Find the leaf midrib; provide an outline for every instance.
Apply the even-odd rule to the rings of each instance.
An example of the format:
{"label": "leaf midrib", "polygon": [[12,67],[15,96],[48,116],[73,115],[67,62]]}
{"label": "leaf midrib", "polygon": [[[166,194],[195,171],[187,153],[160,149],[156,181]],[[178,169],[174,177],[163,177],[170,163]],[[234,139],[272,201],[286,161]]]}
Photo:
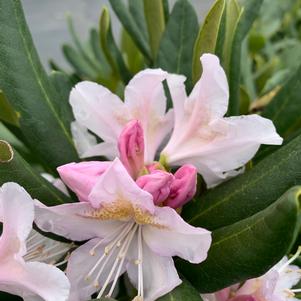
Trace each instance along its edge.
{"label": "leaf midrib", "polygon": [[25,38],[22,29],[23,27],[19,20],[18,11],[16,7],[16,2],[13,3],[14,8],[14,12],[16,21],[18,25],[17,28],[19,34],[22,40],[26,55],[27,58],[32,68],[33,72],[34,75],[39,86],[43,96],[44,96],[44,99],[52,112],[67,139],[74,149],[75,149],[75,147],[72,138],[69,134],[63,123],[60,119],[50,99],[49,98],[47,93],[44,88],[43,84],[40,79],[33,60]]}

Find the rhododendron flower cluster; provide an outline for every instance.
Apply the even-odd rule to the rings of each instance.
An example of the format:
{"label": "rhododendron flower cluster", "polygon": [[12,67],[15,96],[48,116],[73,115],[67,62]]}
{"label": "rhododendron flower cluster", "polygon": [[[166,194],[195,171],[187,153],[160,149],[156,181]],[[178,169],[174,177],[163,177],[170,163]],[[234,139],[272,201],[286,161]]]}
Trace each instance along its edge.
{"label": "rhododendron flower cluster", "polygon": [[[228,91],[226,78],[216,56],[208,54],[202,56],[203,74],[190,96],[186,96],[183,76],[170,74],[159,69],[148,69],[137,74],[126,87],[124,103],[105,88],[92,82],[78,83],[69,95],[76,119],[72,126],[75,142],[82,157],[105,155],[110,161],[90,161],[66,164],[57,168],[62,181],[47,175],[43,176],[65,193],[69,194],[64,184],[77,195],[79,202],[48,207],[39,200],[35,200],[35,223],[43,232],[49,232],[83,244],[77,247],[70,244],[58,243],[45,249],[51,252],[44,258],[63,259],[62,263],[67,264],[66,277],[60,285],[65,291],[57,291],[58,296],[48,297],[47,292],[33,288],[28,289],[48,300],[66,300],[69,280],[71,287],[68,301],[87,301],[97,291],[97,298],[114,296],[120,275],[126,273],[137,290],[136,300],[153,301],[177,287],[181,282],[171,257],[178,256],[194,264],[200,263],[206,259],[212,240],[210,231],[187,224],[175,209],[179,209],[193,198],[197,189],[197,173],[201,173],[209,187],[240,172],[245,163],[251,159],[261,144],[281,144],[282,140],[276,132],[272,122],[257,115],[223,118],[227,109]],[[35,232],[29,240],[28,254],[20,249],[13,252],[26,259],[44,259],[39,244],[47,239]],[[232,298],[232,288],[208,297],[220,301],[257,300],[249,291],[245,294],[242,290],[254,280],[248,280],[245,285],[236,291],[237,297]],[[173,108],[166,113],[166,100],[163,85],[166,79],[173,102]],[[16,202],[21,202],[20,189],[14,184],[8,184]],[[63,279],[62,272],[45,265],[45,272],[57,273]],[[11,290],[25,297],[27,290],[19,292],[18,286],[14,283]],[[3,209],[9,201],[4,185]],[[88,130],[99,136],[104,141],[96,144],[96,139]],[[7,263],[8,270],[16,264],[12,260]],[[2,236],[5,242],[7,225]],[[20,283],[33,277],[29,274]],[[64,257],[74,246],[75,250]],[[31,204],[33,211],[33,201],[26,201]],[[178,166],[171,171],[170,166]],[[28,230],[20,242],[28,235]],[[221,299],[226,293],[230,296]],[[27,221],[32,223],[33,216]],[[38,235],[38,241],[33,241]]]}

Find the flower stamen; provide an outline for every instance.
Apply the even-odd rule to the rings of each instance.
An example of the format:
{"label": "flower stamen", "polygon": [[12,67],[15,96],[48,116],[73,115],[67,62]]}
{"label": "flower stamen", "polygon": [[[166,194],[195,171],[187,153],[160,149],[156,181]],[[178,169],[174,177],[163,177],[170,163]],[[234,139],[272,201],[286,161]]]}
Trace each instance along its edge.
{"label": "flower stamen", "polygon": [[[102,288],[97,297],[97,299],[101,298],[109,283],[114,273],[118,263],[120,262],[116,275],[108,295],[109,298],[113,292],[117,282],[122,267],[127,253],[135,233],[138,227],[138,224],[131,223],[131,229],[126,235],[122,244],[122,246],[114,262],[110,272]],[[99,272],[96,279],[98,280],[103,270],[104,265],[101,270]]]}
{"label": "flower stamen", "polygon": [[294,261],[298,258],[301,253],[301,246],[299,246],[297,252],[286,262],[278,269],[278,273],[279,273],[283,272],[285,268],[286,268]]}

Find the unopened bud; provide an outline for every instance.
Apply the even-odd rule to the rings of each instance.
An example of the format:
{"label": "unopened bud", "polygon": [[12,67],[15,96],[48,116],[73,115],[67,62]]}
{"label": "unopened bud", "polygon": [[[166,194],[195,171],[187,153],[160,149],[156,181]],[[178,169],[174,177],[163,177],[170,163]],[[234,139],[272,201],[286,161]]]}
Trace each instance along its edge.
{"label": "unopened bud", "polygon": [[101,175],[104,173],[111,163],[107,162],[89,161],[90,162],[71,163],[58,167],[57,170],[64,183],[73,191],[75,192],[78,197],[80,201],[88,201],[88,197],[92,189]]}
{"label": "unopened bud", "polygon": [[168,200],[163,204],[176,209],[182,206],[192,199],[196,192],[197,182],[197,169],[193,166],[187,164],[178,169],[174,176],[175,178],[171,186],[170,190],[170,194]]}
{"label": "unopened bud", "polygon": [[142,127],[139,121],[135,120],[129,122],[123,130],[119,137],[118,143],[118,147],[121,161],[128,171],[131,176],[135,179],[137,179],[140,173],[144,167],[144,136]]}

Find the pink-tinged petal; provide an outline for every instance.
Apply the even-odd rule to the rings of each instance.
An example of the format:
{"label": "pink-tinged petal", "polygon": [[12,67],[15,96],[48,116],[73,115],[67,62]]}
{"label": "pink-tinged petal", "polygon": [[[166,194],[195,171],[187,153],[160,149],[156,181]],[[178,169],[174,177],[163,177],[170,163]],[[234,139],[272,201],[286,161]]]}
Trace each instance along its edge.
{"label": "pink-tinged petal", "polygon": [[218,57],[212,54],[203,54],[200,59],[201,60],[203,72],[200,79],[196,84],[191,93],[189,97],[189,102],[194,103],[194,108],[193,108],[195,116],[196,117],[198,113],[202,115],[202,111],[206,110],[206,114],[207,113],[210,120],[216,118],[220,118],[224,116],[227,110],[228,106],[229,90],[226,76],[224,71],[220,64]]}
{"label": "pink-tinged petal", "polygon": [[142,127],[139,121],[135,120],[129,122],[122,131],[119,137],[118,142],[118,147],[121,161],[128,171],[131,176],[136,179],[144,167],[144,136]]}
{"label": "pink-tinged petal", "polygon": [[46,301],[67,301],[70,287],[69,281],[63,272],[53,266],[37,262],[33,262],[25,263],[21,261],[11,260],[1,264],[0,279],[0,290],[23,297],[26,300],[38,300],[37,295]]}
{"label": "pink-tinged petal", "polygon": [[71,125],[72,134],[75,145],[80,158],[85,158],[99,156],[104,156],[109,159],[113,159],[118,155],[118,151],[116,141],[105,142],[97,143],[96,137],[90,133],[89,133],[87,128],[75,121]]}
{"label": "pink-tinged petal", "polygon": [[230,294],[231,291],[229,287],[227,288],[226,288],[222,290],[221,290],[216,293],[215,294],[217,301],[225,301],[229,300]]}
{"label": "pink-tinged petal", "polygon": [[255,297],[248,295],[240,295],[242,296],[238,296],[230,299],[230,301],[259,301],[261,300],[257,300]]}
{"label": "pink-tinged petal", "polygon": [[184,109],[184,105],[187,98],[186,90],[184,82],[185,82],[186,78],[185,76],[174,74],[169,74],[167,78],[167,81],[171,97],[173,104],[175,122],[174,127],[175,127],[174,132],[178,132],[180,126],[185,113]]}
{"label": "pink-tinged petal", "polygon": [[138,73],[129,83],[125,90],[125,104],[131,113],[131,119],[136,119],[140,121],[144,130],[145,150],[145,159],[146,163],[152,163],[156,154],[156,152],[163,141],[170,132],[173,125],[173,114],[170,110],[166,115],[166,98],[163,85],[163,81],[167,78],[167,72],[163,71],[160,69],[147,69]]}
{"label": "pink-tinged petal", "polygon": [[162,256],[178,256],[192,263],[199,263],[205,260],[211,244],[211,233],[205,229],[194,227],[185,222],[174,209],[167,207],[156,207],[155,217],[160,227],[151,226],[151,225],[143,227],[143,236],[145,241],[154,252]]}
{"label": "pink-tinged petal", "polygon": [[[163,82],[167,77],[168,73],[160,69],[146,69],[136,74],[130,81],[125,89],[125,103],[130,107],[131,111],[141,115],[141,117],[145,116],[146,118],[149,117],[150,110],[160,116],[164,116],[166,109],[166,97],[164,91]],[[143,109],[145,112],[134,112],[139,109]],[[138,120],[143,120],[143,118]]]}
{"label": "pink-tinged petal", "polygon": [[99,208],[100,206],[104,206],[113,204],[119,201],[127,202],[131,203],[133,207],[142,209],[143,211],[147,211],[151,214],[154,212],[155,208],[153,201],[152,195],[145,191],[140,188],[131,177],[128,173],[126,169],[118,158],[116,158],[111,165],[100,178],[92,190],[89,196],[89,201],[95,208]]}
{"label": "pink-tinged petal", "polygon": [[0,240],[0,257],[4,258],[5,256],[9,256],[17,253],[22,256],[25,253],[26,249],[25,241],[31,230],[34,217],[34,206],[33,201],[29,194],[19,185],[15,183],[4,183],[0,189],[0,218],[3,223],[3,231]]}
{"label": "pink-tinged petal", "polygon": [[174,176],[170,173],[164,171],[158,170],[156,170],[149,174],[139,177],[136,181],[137,185],[144,190],[150,193],[153,197],[153,201],[155,205],[159,205],[169,197],[171,191],[171,187],[174,181]]}
{"label": "pink-tinged petal", "polygon": [[58,167],[57,170],[64,183],[73,191],[75,192],[78,197],[80,201],[88,201],[88,197],[97,181],[99,178],[107,169],[110,166],[111,162],[103,161],[105,162],[95,161],[90,161],[86,162],[76,163],[71,163]]}
{"label": "pink-tinged petal", "polygon": [[[67,271],[66,272],[71,284],[70,296],[69,301],[84,301],[89,300],[92,294],[100,290],[107,278],[120,249],[117,248],[112,251],[112,254],[109,258],[106,264],[104,265],[104,261],[97,265],[97,263],[101,257],[104,253],[104,249],[107,245],[107,243],[103,243],[99,244],[100,240],[96,238],[89,241],[75,250],[71,255],[68,261]],[[97,279],[98,272],[100,271],[102,266],[104,266],[102,273]],[[123,274],[126,268],[123,266],[120,274]],[[91,250],[95,251],[94,255],[90,254]],[[93,248],[98,244],[99,246],[94,250]],[[96,267],[94,271],[92,267]],[[96,287],[96,281],[98,285]]]}
{"label": "pink-tinged petal", "polygon": [[120,222],[111,220],[101,220],[94,216],[96,213],[89,203],[78,203],[66,204],[50,207],[44,205],[38,201],[36,201],[35,212],[35,222],[40,229],[46,232],[52,232],[56,234],[72,240],[81,241],[97,237],[104,237],[111,234],[119,228],[121,224]]}
{"label": "pink-tinged petal", "polygon": [[71,91],[69,100],[72,107],[75,118],[80,124],[84,126],[107,142],[116,141],[121,130],[122,125],[119,123],[115,112],[123,111],[125,110],[123,102],[106,88],[93,82],[85,81],[77,84]]}
{"label": "pink-tinged petal", "polygon": [[273,123],[269,120],[257,115],[250,115],[246,116],[232,117],[215,120],[208,125],[206,129],[210,134],[206,139],[197,135],[186,141],[186,143],[178,147],[177,151],[170,155],[167,154],[168,162],[173,165],[181,165],[185,163],[189,163],[197,167],[199,172],[204,178],[208,187],[214,186],[223,180],[234,175],[233,170],[241,168],[254,156],[261,144],[282,144],[282,138],[277,134]]}
{"label": "pink-tinged petal", "polygon": [[197,184],[197,170],[194,166],[186,164],[181,167],[177,171],[174,175],[174,180],[171,186],[170,190],[170,194],[168,200],[164,204],[175,209],[182,206],[192,199],[196,192]]}
{"label": "pink-tinged petal", "polygon": [[[143,260],[142,264],[143,272],[143,281],[144,301],[152,301],[156,300],[160,297],[170,292],[182,282],[179,277],[172,258],[168,257],[164,257],[160,256],[153,252],[148,246],[144,244],[143,247]],[[131,282],[138,288],[138,266],[131,261],[127,264],[127,272]]]}

